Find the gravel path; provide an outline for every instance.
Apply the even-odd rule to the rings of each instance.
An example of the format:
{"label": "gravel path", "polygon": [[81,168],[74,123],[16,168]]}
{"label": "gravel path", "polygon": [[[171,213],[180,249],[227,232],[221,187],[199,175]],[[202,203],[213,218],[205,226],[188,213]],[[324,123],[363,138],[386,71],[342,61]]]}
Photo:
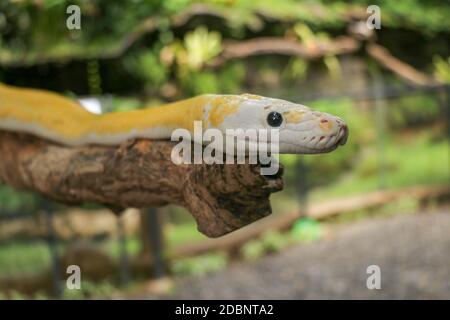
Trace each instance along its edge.
{"label": "gravel path", "polygon": [[[274,255],[267,256],[255,262],[249,263],[237,263],[224,271],[200,277],[191,277],[177,280],[175,294],[172,298],[191,299],[419,299],[423,298],[450,299],[450,210],[442,210],[438,212],[395,216],[386,218],[376,218],[342,226],[333,231],[326,239],[313,243],[294,246]],[[366,286],[367,273],[366,268],[370,265],[378,265],[381,269],[381,290],[369,290]]]}

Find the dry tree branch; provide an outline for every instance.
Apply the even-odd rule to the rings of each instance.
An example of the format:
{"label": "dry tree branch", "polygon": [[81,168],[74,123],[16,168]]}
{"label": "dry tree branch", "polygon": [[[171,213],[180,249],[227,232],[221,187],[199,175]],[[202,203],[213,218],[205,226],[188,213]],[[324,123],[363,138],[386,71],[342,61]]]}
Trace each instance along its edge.
{"label": "dry tree branch", "polygon": [[430,85],[434,85],[438,84],[438,81],[432,77],[424,73],[417,70],[411,66],[391,55],[391,53],[384,47],[374,43],[369,43],[366,47],[367,53],[378,62],[387,69],[391,71],[396,74],[410,83],[414,85],[419,85],[423,86]]}
{"label": "dry tree branch", "polygon": [[240,59],[251,56],[266,54],[278,54],[292,56],[298,56],[310,60],[317,59],[329,55],[337,55],[355,52],[360,48],[360,43],[356,40],[347,36],[341,36],[333,40],[325,41],[320,41],[306,45],[296,40],[276,37],[263,37],[237,42],[228,42],[224,43],[224,50],[218,57],[211,61],[209,65],[213,66],[217,66],[221,65],[227,61],[233,59]]}
{"label": "dry tree branch", "polygon": [[269,197],[271,193],[281,190],[283,186],[281,175],[269,177],[260,175],[260,165],[175,165],[171,160],[170,154],[174,143],[169,141],[160,141],[140,140],[130,141],[117,147],[101,146],[65,147],[28,135],[0,131],[0,180],[12,187],[34,191],[58,202],[69,204],[78,204],[84,202],[95,202],[113,208],[162,206],[168,204],[180,205],[188,209],[197,221],[199,231],[210,237],[217,237],[238,229],[271,213]]}

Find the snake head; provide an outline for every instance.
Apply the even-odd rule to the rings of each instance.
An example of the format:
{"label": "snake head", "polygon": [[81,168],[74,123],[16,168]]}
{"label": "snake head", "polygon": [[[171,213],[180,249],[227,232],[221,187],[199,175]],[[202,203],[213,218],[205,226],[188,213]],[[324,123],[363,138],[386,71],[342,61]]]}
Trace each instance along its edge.
{"label": "snake head", "polygon": [[[254,128],[270,130],[271,129],[278,129],[279,135],[278,149],[280,154],[312,154],[329,152],[346,143],[349,133],[346,123],[339,117],[326,113],[313,110],[306,106],[279,99],[270,98],[248,94],[244,94],[237,97],[230,96],[226,104],[216,102],[217,107],[222,108],[225,104],[229,110],[232,105],[232,112],[228,112],[218,126],[223,131],[226,129],[243,129],[245,130]],[[223,95],[220,99],[224,99]]]}
{"label": "snake head", "polygon": [[279,129],[279,137],[280,153],[296,153],[305,154],[326,153],[334,150],[340,145],[345,145],[348,139],[349,131],[347,126],[343,119],[327,113],[315,111],[308,108],[302,105],[297,105],[288,110],[281,113],[284,123],[284,127]]}

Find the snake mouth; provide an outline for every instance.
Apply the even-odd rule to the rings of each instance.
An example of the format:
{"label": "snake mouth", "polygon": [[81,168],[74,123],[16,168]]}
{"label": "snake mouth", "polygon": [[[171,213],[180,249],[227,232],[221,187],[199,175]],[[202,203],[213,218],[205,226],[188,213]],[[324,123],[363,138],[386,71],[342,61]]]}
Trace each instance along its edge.
{"label": "snake mouth", "polygon": [[341,145],[345,145],[348,139],[348,136],[349,134],[347,125],[344,125],[340,128],[339,132],[338,136],[339,136],[338,140],[338,144]]}
{"label": "snake mouth", "polygon": [[316,154],[322,153],[326,153],[330,152],[334,150],[341,145],[345,145],[348,139],[348,127],[344,124],[342,124],[337,132],[331,134],[325,135],[308,135],[304,136],[297,142],[289,142],[285,141],[281,142],[281,147],[282,153]]}
{"label": "snake mouth", "polygon": [[[323,150],[323,152],[326,152],[334,150],[337,146],[341,145],[345,145],[348,139],[349,131],[348,133],[348,128],[345,124],[341,124],[338,132],[334,134],[326,136],[314,137],[316,139],[312,139],[313,144],[312,144],[311,148],[319,150]],[[315,142],[314,144],[314,140],[318,140]]]}

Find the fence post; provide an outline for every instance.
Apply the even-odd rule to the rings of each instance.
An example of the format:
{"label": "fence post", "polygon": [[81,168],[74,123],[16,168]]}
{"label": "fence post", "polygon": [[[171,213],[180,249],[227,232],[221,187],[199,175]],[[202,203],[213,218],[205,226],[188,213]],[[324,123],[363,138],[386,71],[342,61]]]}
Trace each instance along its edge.
{"label": "fence post", "polygon": [[446,124],[447,122],[448,137],[450,137],[450,84],[448,84],[446,85],[447,91],[446,89],[447,95],[447,106],[446,111],[447,119]]}
{"label": "fence post", "polygon": [[51,204],[48,200],[44,200],[43,207],[44,215],[46,223],[47,235],[46,239],[50,254],[52,270],[52,277],[53,293],[55,297],[59,298],[62,296],[61,277],[61,266],[57,246],[57,240],[55,232],[53,226],[53,209]]}
{"label": "fence post", "polygon": [[126,285],[129,281],[131,276],[130,273],[130,266],[127,249],[126,232],[123,220],[123,214],[116,215],[117,219],[117,226],[118,238],[120,261],[120,279],[121,285]]}
{"label": "fence post", "polygon": [[146,252],[144,252],[145,255],[149,255],[153,265],[153,278],[160,278],[164,276],[166,268],[164,258],[163,232],[162,216],[160,210],[154,208],[150,208],[142,212],[143,222],[142,220],[143,225],[142,228],[143,236],[142,241],[144,241],[143,247]]}
{"label": "fence post", "polygon": [[384,189],[386,186],[386,170],[385,147],[386,121],[386,109],[385,105],[384,96],[383,81],[381,73],[377,70],[372,70],[373,88],[374,100],[376,117],[377,144],[378,152],[378,181],[379,189]]}
{"label": "fence post", "polygon": [[306,216],[307,212],[308,204],[308,180],[307,171],[308,169],[303,157],[304,156],[299,156],[296,162],[296,187],[299,201],[300,209],[300,216],[302,217]]}
{"label": "fence post", "polygon": [[438,90],[437,94],[438,100],[442,109],[443,109],[443,113],[445,118],[445,128],[448,140],[449,138],[450,140],[450,84],[445,84],[443,87],[443,92],[442,96]]}

